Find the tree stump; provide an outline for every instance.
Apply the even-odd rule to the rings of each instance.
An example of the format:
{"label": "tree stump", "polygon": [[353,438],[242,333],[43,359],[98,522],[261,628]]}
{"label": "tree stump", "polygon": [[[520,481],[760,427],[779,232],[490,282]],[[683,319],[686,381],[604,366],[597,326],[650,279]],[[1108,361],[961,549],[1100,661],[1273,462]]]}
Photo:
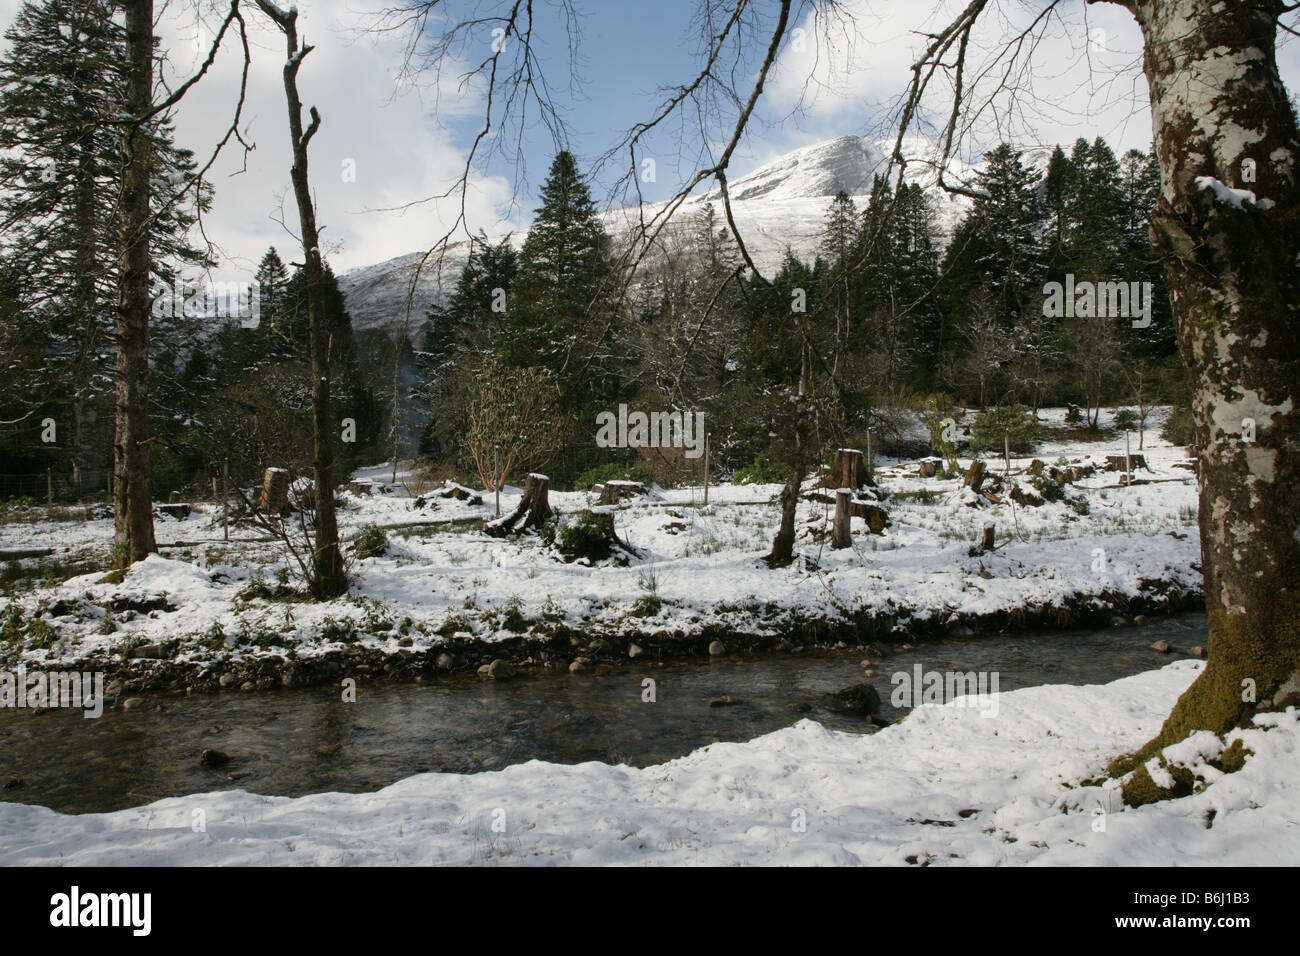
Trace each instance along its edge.
{"label": "tree stump", "polygon": [[842,488],[836,491],[835,510],[832,529],[831,542],[832,549],[840,549],[850,547],[851,543],[850,533],[851,529],[851,509],[852,491],[846,488]]}
{"label": "tree stump", "polygon": [[986,525],[983,530],[981,541],[978,547],[981,553],[993,551],[995,547],[995,525]]}
{"label": "tree stump", "polygon": [[986,463],[980,459],[974,459],[967,472],[964,484],[977,493],[980,491],[986,472]]}
{"label": "tree stump", "polygon": [[624,480],[610,480],[600,486],[600,495],[599,500],[600,504],[611,505],[617,504],[623,499],[647,494],[647,490],[644,484],[640,482]]}
{"label": "tree stump", "polygon": [[1031,476],[1036,476],[1041,474],[1045,467],[1045,463],[1038,459],[1033,459],[1029,465],[1028,472]]}
{"label": "tree stump", "polygon": [[533,473],[527,476],[523,494],[519,504],[511,514],[486,524],[484,529],[490,536],[501,537],[511,533],[517,533],[530,528],[539,529],[554,513],[548,504],[549,476]]}
{"label": "tree stump", "polygon": [[854,449],[837,449],[829,474],[822,481],[821,486],[838,489],[845,488],[856,490],[869,484],[869,478],[862,451]]}
{"label": "tree stump", "polygon": [[[1130,470],[1144,469],[1150,471],[1143,454],[1119,455],[1106,455],[1106,470],[1124,472]],[[1129,463],[1125,464],[1127,459]]]}
{"label": "tree stump", "polygon": [[942,463],[942,459],[932,457],[923,459],[918,462],[918,473],[920,477],[931,478],[937,474],[939,467]]}
{"label": "tree stump", "polygon": [[270,467],[265,469],[262,489],[257,499],[256,506],[259,511],[272,514],[280,514],[287,507],[290,481],[288,470],[281,468]]}

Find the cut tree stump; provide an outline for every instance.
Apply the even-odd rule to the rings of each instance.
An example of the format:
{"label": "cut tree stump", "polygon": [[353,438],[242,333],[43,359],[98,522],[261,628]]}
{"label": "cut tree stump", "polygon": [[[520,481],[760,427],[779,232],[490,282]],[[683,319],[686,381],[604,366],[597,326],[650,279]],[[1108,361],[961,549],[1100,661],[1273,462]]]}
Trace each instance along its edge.
{"label": "cut tree stump", "polygon": [[967,472],[964,484],[977,493],[979,492],[983,483],[986,471],[986,463],[981,459],[974,459]]}
{"label": "cut tree stump", "polygon": [[[1150,471],[1144,455],[1140,454],[1126,455],[1106,455],[1106,470],[1124,472],[1130,469],[1135,471],[1139,469]],[[1131,464],[1126,465],[1126,457]]]}
{"label": "cut tree stump", "polygon": [[269,467],[264,471],[263,486],[256,502],[257,510],[272,514],[281,514],[288,505],[288,500],[290,480],[288,470],[281,468]]}
{"label": "cut tree stump", "polygon": [[921,477],[930,478],[935,477],[942,463],[942,459],[933,457],[922,459],[918,462],[918,473]]}
{"label": "cut tree stump", "polygon": [[981,541],[978,547],[981,553],[992,552],[995,548],[995,525],[986,525],[983,530]]}
{"label": "cut tree stump", "polygon": [[647,495],[647,490],[644,484],[640,482],[624,480],[610,480],[599,486],[592,486],[594,491],[599,487],[599,503],[609,505],[618,504],[622,499]]}
{"label": "cut tree stump", "polygon": [[849,488],[842,488],[836,491],[835,500],[835,510],[832,529],[831,542],[832,549],[840,549],[850,547],[851,543],[851,514],[852,492]]}
{"label": "cut tree stump", "polygon": [[1038,459],[1033,459],[1029,465],[1028,472],[1031,476],[1036,476],[1041,474],[1045,467],[1045,463]]}
{"label": "cut tree stump", "polygon": [[187,503],[171,502],[167,503],[160,503],[155,506],[158,512],[162,513],[181,520],[188,518],[191,513],[191,505]]}
{"label": "cut tree stump", "polygon": [[486,524],[484,529],[490,536],[501,537],[513,533],[518,533],[530,528],[539,529],[554,513],[549,505],[548,497],[549,489],[549,476],[533,473],[528,475],[525,483],[524,492],[519,504],[511,514]]}
{"label": "cut tree stump", "polygon": [[821,482],[822,487],[839,489],[846,488],[854,490],[867,486],[870,482],[863,454],[859,449],[836,449],[829,474]]}

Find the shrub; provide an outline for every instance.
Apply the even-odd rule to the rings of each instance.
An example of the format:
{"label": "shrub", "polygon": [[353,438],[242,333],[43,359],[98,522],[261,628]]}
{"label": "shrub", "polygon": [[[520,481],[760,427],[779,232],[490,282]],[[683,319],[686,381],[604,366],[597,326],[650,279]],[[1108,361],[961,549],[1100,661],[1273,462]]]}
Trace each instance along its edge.
{"label": "shrub", "polygon": [[1127,430],[1135,428],[1139,422],[1139,416],[1137,412],[1129,408],[1122,408],[1115,411],[1113,418],[1114,424],[1117,428]]}
{"label": "shrub", "polygon": [[591,468],[579,475],[574,484],[574,489],[580,491],[588,491],[596,484],[603,484],[609,481],[627,480],[640,482],[648,486],[653,482],[653,470],[650,464],[626,465],[615,463],[609,463]]}
{"label": "shrub", "polygon": [[786,470],[765,457],[760,456],[755,458],[752,466],[744,466],[737,468],[733,476],[733,483],[739,485],[784,483],[787,479]]}
{"label": "shrub", "polygon": [[1161,433],[1162,438],[1174,445],[1191,445],[1196,443],[1196,430],[1191,410],[1187,407],[1179,407],[1172,412],[1162,428]]}
{"label": "shrub", "polygon": [[1035,476],[1030,480],[1033,486],[1046,501],[1055,502],[1063,500],[1065,496],[1063,484],[1045,475],[1041,474]]}
{"label": "shrub", "polygon": [[1001,452],[1004,446],[1004,435],[1009,437],[1011,451],[1019,453],[1031,452],[1040,437],[1040,429],[1037,420],[1026,406],[1016,404],[991,410],[977,416],[972,427],[971,448],[976,452],[987,450]]}
{"label": "shrub", "polygon": [[387,533],[381,528],[374,524],[367,524],[360,529],[354,539],[356,553],[359,558],[379,557],[385,553],[389,544]]}

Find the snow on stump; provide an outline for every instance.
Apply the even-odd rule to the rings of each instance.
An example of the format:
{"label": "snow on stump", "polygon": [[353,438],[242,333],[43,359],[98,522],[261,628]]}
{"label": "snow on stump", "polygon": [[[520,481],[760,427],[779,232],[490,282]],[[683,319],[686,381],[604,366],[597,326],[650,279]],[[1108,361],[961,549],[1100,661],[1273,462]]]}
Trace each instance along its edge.
{"label": "snow on stump", "polygon": [[527,476],[522,497],[514,512],[486,524],[484,530],[491,536],[500,537],[530,529],[539,529],[554,513],[548,504],[549,476],[533,473]]}
{"label": "snow on stump", "polygon": [[155,505],[155,509],[159,513],[182,520],[188,518],[191,512],[191,505],[187,503],[170,503],[159,503]]}
{"label": "snow on stump", "polygon": [[1131,470],[1135,471],[1140,468],[1148,471],[1152,470],[1148,466],[1144,455],[1140,454],[1127,455],[1107,455],[1105,471],[1114,472],[1125,472]]}
{"label": "snow on stump", "polygon": [[464,501],[476,506],[482,504],[482,496],[463,486],[448,480],[443,488],[436,492],[437,496],[444,499],[454,499]]}
{"label": "snow on stump", "polygon": [[543,539],[557,550],[565,560],[594,562],[614,557],[625,563],[627,555],[638,556],[637,550],[616,535],[613,512],[585,509],[574,514],[558,515],[543,531]]}
{"label": "snow on stump", "polygon": [[593,491],[599,490],[599,503],[605,505],[617,504],[623,499],[647,495],[647,488],[643,483],[629,480],[610,480],[598,486],[593,486]]}
{"label": "snow on stump", "polygon": [[288,502],[290,480],[288,470],[281,468],[270,467],[264,471],[263,485],[256,502],[257,510],[271,514],[280,514],[287,508]]}

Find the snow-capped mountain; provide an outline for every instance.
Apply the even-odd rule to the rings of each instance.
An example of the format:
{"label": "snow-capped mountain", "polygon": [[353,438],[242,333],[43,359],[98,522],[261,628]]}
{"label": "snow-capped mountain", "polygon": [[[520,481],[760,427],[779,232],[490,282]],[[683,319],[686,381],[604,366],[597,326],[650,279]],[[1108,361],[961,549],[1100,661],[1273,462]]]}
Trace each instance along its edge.
{"label": "snow-capped mountain", "polygon": [[[795,149],[728,183],[736,222],[756,266],[766,274],[776,270],[788,249],[805,260],[816,254],[830,200],[841,190],[853,196],[860,209],[864,208],[875,174],[885,171],[893,144],[850,135]],[[408,329],[412,335],[424,319],[427,308],[447,299],[469,255],[469,242],[451,244],[440,262],[417,252],[343,274],[340,279],[356,329],[401,329],[407,320],[408,297],[410,302]],[[934,187],[933,166],[917,161],[909,164],[906,179],[930,189],[940,233],[946,238],[970,203]],[[673,222],[686,223],[712,205],[720,223],[723,219],[721,192],[715,189],[683,203]],[[616,209],[601,214],[607,231],[616,236],[632,223],[636,209]],[[974,168],[953,162],[948,175],[958,182],[967,178]],[[929,157],[931,148],[920,142],[905,145],[907,156]],[[522,245],[526,232],[516,232],[509,237],[516,246]],[[413,297],[410,292],[417,268],[421,271]],[[646,206],[646,218],[659,210],[658,204]],[[505,234],[489,237],[495,242]]]}

